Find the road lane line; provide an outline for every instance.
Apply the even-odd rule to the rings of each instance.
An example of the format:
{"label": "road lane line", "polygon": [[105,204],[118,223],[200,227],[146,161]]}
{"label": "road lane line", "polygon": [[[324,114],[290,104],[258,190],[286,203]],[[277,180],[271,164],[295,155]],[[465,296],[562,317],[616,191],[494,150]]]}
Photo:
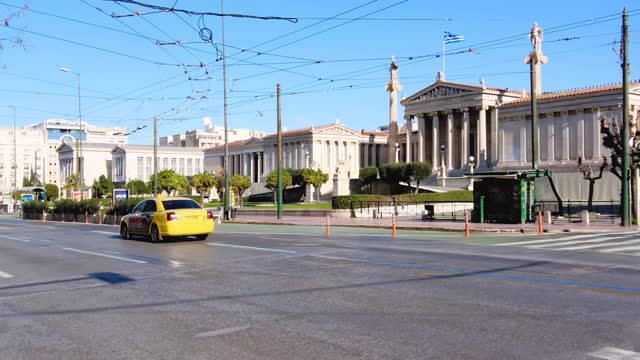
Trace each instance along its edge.
{"label": "road lane line", "polygon": [[629,241],[623,241],[623,242],[603,244],[589,245],[570,247],[565,248],[553,249],[554,250],[585,250],[599,248],[612,248],[614,247],[619,248],[622,246],[630,245],[633,244],[640,243],[640,240],[631,240]]}
{"label": "road lane line", "polygon": [[614,248],[609,249],[599,250],[599,252],[606,253],[612,253],[616,252],[627,251],[640,250],[640,246],[630,246],[626,247],[622,247]]}
{"label": "road lane line", "polygon": [[598,237],[602,237],[608,235],[620,235],[639,234],[635,231],[633,232],[611,233],[588,234],[584,235],[579,235],[566,237],[551,239],[539,240],[527,241],[523,241],[508,243],[496,244],[496,246],[504,246],[519,245],[534,244],[556,242],[565,241],[586,238]]}
{"label": "road lane line", "polygon": [[208,337],[212,337],[230,334],[246,330],[250,328],[252,326],[248,325],[243,326],[231,327],[213,331],[202,332],[195,335],[194,337],[199,338]]}
{"label": "road lane line", "polygon": [[210,246],[221,247],[225,247],[242,249],[251,250],[262,251],[280,253],[286,253],[295,254],[296,252],[297,251],[284,250],[280,249],[266,248],[247,246],[236,245],[219,243],[205,243]]}
{"label": "road lane line", "polygon": [[592,357],[601,359],[610,360],[636,359],[636,356],[640,355],[639,353],[632,351],[611,347],[606,347],[601,349],[594,352],[587,354]]}
{"label": "road lane line", "polygon": [[27,243],[31,242],[31,240],[18,238],[2,235],[0,235],[0,238],[4,238],[13,240],[23,242],[27,242]]}
{"label": "road lane line", "polygon": [[129,258],[122,257],[111,255],[100,253],[93,252],[71,248],[65,248],[67,247],[61,249],[65,250],[80,253],[98,256],[126,261],[128,261],[140,264],[145,264],[149,263],[147,261],[137,260]]}
{"label": "road lane line", "polygon": [[90,232],[96,233],[110,235],[119,235],[119,233],[117,232],[100,231],[92,231]]}
{"label": "road lane line", "polygon": [[10,274],[2,271],[0,271],[0,277],[3,278],[13,278],[13,275]]}
{"label": "road lane line", "polygon": [[627,236],[618,236],[620,237],[601,238],[590,240],[574,241],[570,241],[558,243],[555,243],[539,245],[528,246],[528,248],[544,248],[560,246],[564,246],[582,244],[597,243],[604,242],[612,240],[616,240],[623,239],[627,238]]}

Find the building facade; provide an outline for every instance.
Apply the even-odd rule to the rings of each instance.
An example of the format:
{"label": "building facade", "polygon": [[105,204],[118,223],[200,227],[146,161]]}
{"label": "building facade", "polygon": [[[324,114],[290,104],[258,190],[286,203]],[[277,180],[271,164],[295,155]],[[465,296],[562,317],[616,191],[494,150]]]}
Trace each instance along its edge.
{"label": "building facade", "polygon": [[86,187],[90,187],[102,174],[112,180],[112,151],[115,145],[111,144],[87,143],[82,145],[82,155],[81,157],[74,141],[71,143],[64,143],[58,147],[59,178],[60,187],[65,186],[68,175],[75,175],[78,168],[82,182]]}
{"label": "building facade", "polygon": [[22,179],[29,176],[33,170],[39,180],[43,182],[46,178],[47,149],[43,131],[27,128],[15,128],[15,147],[14,144],[14,127],[5,127],[0,129],[0,192],[8,198],[10,193],[16,188],[22,187]]}
{"label": "building facade", "polygon": [[[329,181],[322,186],[321,195],[326,196],[339,192],[343,194],[349,193],[349,180],[359,178],[359,168],[366,166],[377,166],[386,163],[387,132],[377,132],[355,131],[337,122],[333,124],[282,132],[283,150],[282,168],[300,169],[309,168],[319,169],[330,175]],[[248,175],[252,181],[251,194],[269,192],[265,185],[267,175],[276,169],[277,143],[277,134],[272,134],[259,138],[255,138],[229,143],[229,175]],[[224,146],[219,146],[205,150],[205,171],[219,172],[225,168],[224,159]]]}
{"label": "building facade", "polygon": [[[159,146],[190,147],[197,147],[203,149],[219,146],[224,144],[224,127],[207,125],[204,130],[191,130],[184,133],[159,138]],[[228,129],[228,136],[229,142],[243,141],[254,137],[261,138],[267,134],[261,131],[245,129]]]}
{"label": "building facade", "polygon": [[[111,150],[112,158],[112,180],[119,186],[124,186],[128,181],[135,180],[149,181],[153,173],[153,161],[154,151],[153,146],[141,145],[119,145]],[[169,169],[173,170],[177,173],[187,177],[189,179],[194,175],[203,171],[204,155],[203,150],[196,148],[187,148],[157,147],[158,161],[158,171]]]}

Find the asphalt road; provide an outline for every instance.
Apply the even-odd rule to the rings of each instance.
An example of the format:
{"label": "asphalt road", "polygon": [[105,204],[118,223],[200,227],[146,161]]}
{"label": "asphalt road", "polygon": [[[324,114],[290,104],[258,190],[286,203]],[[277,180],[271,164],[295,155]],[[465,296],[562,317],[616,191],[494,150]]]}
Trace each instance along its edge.
{"label": "asphalt road", "polygon": [[24,222],[0,217],[0,359],[456,359],[633,359],[640,347],[640,257],[611,253],[553,251],[512,246],[487,246],[484,242],[527,240],[523,235],[474,235],[475,245],[456,234],[406,233],[394,240],[384,232],[364,234],[360,229],[334,230],[330,239],[323,237],[321,229],[235,225],[223,225],[206,242],[184,241],[154,244],[142,240],[120,241],[116,227]]}

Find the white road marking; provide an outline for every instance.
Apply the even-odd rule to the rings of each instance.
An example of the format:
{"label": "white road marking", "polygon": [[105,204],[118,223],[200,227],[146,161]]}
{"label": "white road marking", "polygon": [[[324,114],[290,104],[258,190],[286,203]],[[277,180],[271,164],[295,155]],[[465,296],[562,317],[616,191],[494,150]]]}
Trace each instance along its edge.
{"label": "white road marking", "polygon": [[96,233],[110,235],[119,235],[119,233],[117,232],[100,231],[92,231],[90,232]]}
{"label": "white road marking", "polygon": [[262,251],[270,252],[287,253],[295,254],[296,252],[297,251],[284,250],[280,249],[266,248],[247,246],[236,245],[219,243],[205,243],[210,246],[235,248],[251,250]]}
{"label": "white road marking", "polygon": [[596,237],[602,237],[608,235],[618,235],[639,234],[635,231],[633,232],[609,233],[590,234],[580,235],[551,239],[539,240],[527,241],[523,241],[508,243],[496,244],[496,246],[504,246],[519,245],[536,244],[545,243],[558,242],[579,239],[584,239]]}
{"label": "white road marking", "polygon": [[98,256],[115,259],[126,261],[128,261],[140,264],[147,264],[147,262],[145,261],[133,259],[122,257],[111,255],[100,253],[93,252],[82,250],[71,248],[66,248],[66,247],[61,249],[74,252]]}
{"label": "white road marking", "polygon": [[26,239],[17,238],[3,235],[0,235],[0,238],[4,238],[13,240],[23,242],[31,242],[30,240]]}
{"label": "white road marking", "polygon": [[560,246],[564,246],[580,244],[596,243],[605,242],[611,240],[625,239],[628,236],[618,236],[620,237],[600,238],[590,240],[586,240],[570,241],[555,243],[539,245],[528,246],[528,248],[544,248]]}
{"label": "white road marking", "polygon": [[640,246],[629,246],[627,247],[623,247],[608,249],[601,250],[598,252],[609,253],[625,251],[629,251],[640,250]]}
{"label": "white road marking", "polygon": [[[268,232],[270,233],[252,232],[244,232],[226,231],[220,230],[222,231],[216,231],[216,233],[225,234],[231,234],[254,235],[280,235],[303,236],[313,236],[323,237],[327,236],[323,233],[276,233]],[[335,234],[344,237],[390,237],[390,234]],[[397,237],[412,238],[418,236],[426,236],[433,235],[432,233],[437,231],[435,230],[431,231],[427,230],[430,234],[417,234],[413,235],[407,234],[398,234]],[[438,236],[449,237],[460,237],[460,234],[438,234]]]}
{"label": "white road marking", "polygon": [[194,337],[198,338],[219,336],[233,333],[242,331],[250,328],[252,326],[248,325],[232,327],[213,331],[202,332],[195,335]]}
{"label": "white road marking", "polygon": [[2,271],[0,271],[0,278],[11,278],[14,276],[10,274]]}
{"label": "white road marking", "polygon": [[636,352],[612,347],[606,347],[601,349],[594,352],[588,354],[589,356],[601,359],[610,360],[623,360],[628,359],[630,360],[639,358],[640,354]]}
{"label": "white road marking", "polygon": [[628,240],[630,241],[626,241],[615,243],[610,243],[591,245],[578,246],[565,248],[553,249],[556,250],[582,250],[586,249],[607,248],[611,247],[620,248],[620,246],[623,246],[638,243],[640,243],[640,240]]}

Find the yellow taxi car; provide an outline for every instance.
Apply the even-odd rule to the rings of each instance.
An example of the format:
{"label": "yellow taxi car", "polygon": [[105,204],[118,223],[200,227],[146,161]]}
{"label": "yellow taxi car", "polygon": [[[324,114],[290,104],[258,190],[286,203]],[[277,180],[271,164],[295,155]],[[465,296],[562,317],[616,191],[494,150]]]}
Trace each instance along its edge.
{"label": "yellow taxi car", "polygon": [[122,218],[120,225],[120,234],[122,239],[130,239],[132,235],[142,235],[150,238],[152,242],[160,242],[170,237],[194,236],[199,240],[205,240],[214,230],[214,217],[212,211],[203,208],[196,202],[188,198],[169,197],[165,198],[155,198],[143,200],[127,215]]}

